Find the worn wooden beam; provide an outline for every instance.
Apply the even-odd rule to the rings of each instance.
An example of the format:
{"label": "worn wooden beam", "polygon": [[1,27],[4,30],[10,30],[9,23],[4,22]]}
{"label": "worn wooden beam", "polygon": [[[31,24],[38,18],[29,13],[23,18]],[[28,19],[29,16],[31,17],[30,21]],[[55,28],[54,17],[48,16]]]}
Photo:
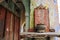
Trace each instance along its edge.
{"label": "worn wooden beam", "polygon": [[48,36],[53,37],[58,36],[56,37],[60,36],[60,35],[59,31],[58,33],[54,32],[48,32],[42,33],[30,32],[23,32],[19,34],[22,35],[20,36],[25,35],[25,37],[33,37],[31,38],[36,37]]}

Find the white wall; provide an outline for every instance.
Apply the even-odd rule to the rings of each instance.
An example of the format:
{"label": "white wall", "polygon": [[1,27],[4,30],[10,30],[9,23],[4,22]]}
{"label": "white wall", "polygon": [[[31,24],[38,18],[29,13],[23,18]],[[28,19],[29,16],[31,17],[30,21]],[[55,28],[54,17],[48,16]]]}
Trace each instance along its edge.
{"label": "white wall", "polygon": [[58,0],[58,7],[59,19],[59,24],[60,22],[60,0]]}

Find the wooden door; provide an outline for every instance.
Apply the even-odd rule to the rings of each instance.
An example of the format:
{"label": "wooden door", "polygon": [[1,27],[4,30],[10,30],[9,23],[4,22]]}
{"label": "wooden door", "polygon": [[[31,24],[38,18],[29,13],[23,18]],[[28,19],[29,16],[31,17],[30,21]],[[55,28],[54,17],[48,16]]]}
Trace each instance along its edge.
{"label": "wooden door", "polygon": [[34,13],[35,21],[35,26],[38,24],[42,24],[46,25],[46,31],[49,31],[49,10],[47,9],[45,9],[45,6],[44,8],[41,4],[40,6],[34,9]]}
{"label": "wooden door", "polygon": [[10,31],[11,19],[11,13],[10,15],[9,11],[5,12],[7,13],[6,16],[6,22],[5,27],[6,25],[5,30],[5,40],[10,40]]}
{"label": "wooden door", "polygon": [[4,35],[4,30],[5,24],[4,26],[5,22],[5,7],[4,9],[1,5],[0,7],[0,38],[4,36],[3,33]]}
{"label": "wooden door", "polygon": [[6,17],[5,28],[5,40],[13,40],[14,38],[13,39],[13,35],[14,29],[13,31],[14,27],[14,24],[15,26],[14,21],[14,17],[13,13],[7,10],[6,9],[6,14],[7,12]]}

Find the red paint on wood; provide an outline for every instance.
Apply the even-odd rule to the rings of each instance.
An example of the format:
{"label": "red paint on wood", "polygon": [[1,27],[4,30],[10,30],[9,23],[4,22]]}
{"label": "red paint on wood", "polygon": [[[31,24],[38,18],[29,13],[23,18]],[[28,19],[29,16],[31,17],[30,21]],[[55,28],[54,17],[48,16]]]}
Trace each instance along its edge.
{"label": "red paint on wood", "polygon": [[49,16],[48,9],[40,8],[39,7],[34,10],[34,15],[35,19],[34,17],[35,21],[35,26],[38,24],[45,24],[46,26],[46,30],[48,33],[49,29]]}
{"label": "red paint on wood", "polygon": [[10,31],[10,40],[13,40],[13,38],[14,32],[13,34],[14,30],[13,31],[14,27],[14,15],[10,12],[9,12],[11,15],[11,20]]}
{"label": "red paint on wood", "polygon": [[29,29],[28,32],[34,32],[34,31],[33,27],[32,29]]}
{"label": "red paint on wood", "polygon": [[45,9],[44,13],[45,11],[44,18],[44,22],[46,26],[46,31],[49,32],[49,25],[50,27],[49,22],[49,14],[47,9]]}
{"label": "red paint on wood", "polygon": [[10,30],[11,20],[11,13],[10,15],[9,11],[7,11],[6,18],[6,25],[5,36],[5,40],[9,40],[10,36],[9,38],[10,34]]}
{"label": "red paint on wood", "polygon": [[2,7],[0,7],[0,37],[3,37],[4,28],[5,16],[5,9]]}
{"label": "red paint on wood", "polygon": [[19,18],[15,16],[15,26],[14,30],[15,28],[14,33],[14,40],[19,40],[19,31],[20,27],[19,29],[20,25]]}

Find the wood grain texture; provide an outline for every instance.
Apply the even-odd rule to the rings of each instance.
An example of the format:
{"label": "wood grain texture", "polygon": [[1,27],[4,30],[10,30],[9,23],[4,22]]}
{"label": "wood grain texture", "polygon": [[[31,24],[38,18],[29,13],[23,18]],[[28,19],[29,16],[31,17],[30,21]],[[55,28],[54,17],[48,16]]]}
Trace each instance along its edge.
{"label": "wood grain texture", "polygon": [[11,20],[10,27],[10,40],[13,40],[14,32],[13,34],[14,30],[13,31],[14,27],[14,16],[10,11],[11,16]]}
{"label": "wood grain texture", "polygon": [[15,16],[15,22],[14,33],[14,40],[19,40],[19,31],[20,23],[19,25],[20,21],[19,23],[19,18]]}
{"label": "wood grain texture", "polygon": [[11,40],[9,39],[10,37],[10,31],[11,19],[11,13],[10,15],[9,11],[7,11],[6,18],[6,22],[5,26],[6,24],[5,36],[5,40]]}
{"label": "wood grain texture", "polygon": [[5,9],[2,7],[0,7],[0,37],[3,37],[4,27],[5,22],[4,24],[5,21]]}

